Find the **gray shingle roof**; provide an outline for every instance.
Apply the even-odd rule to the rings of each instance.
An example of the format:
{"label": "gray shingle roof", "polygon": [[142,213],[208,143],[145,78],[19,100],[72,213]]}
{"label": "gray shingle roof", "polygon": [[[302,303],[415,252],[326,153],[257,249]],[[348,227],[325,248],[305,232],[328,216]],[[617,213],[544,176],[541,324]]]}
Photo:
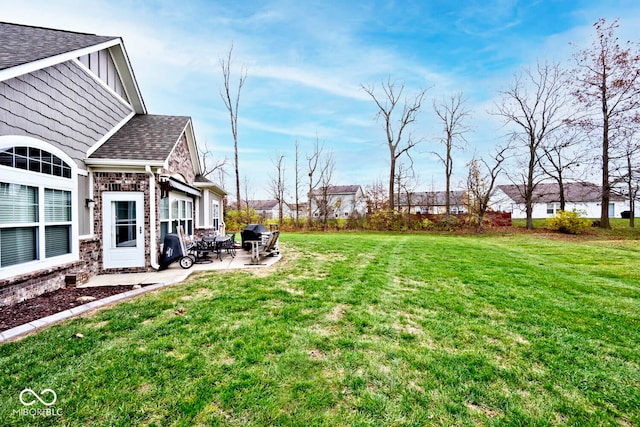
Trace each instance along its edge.
{"label": "gray shingle roof", "polygon": [[35,61],[95,45],[118,38],[110,36],[102,36],[22,25],[4,22],[0,22],[0,70],[6,69]]}
{"label": "gray shingle roof", "polygon": [[[601,202],[601,187],[595,184],[586,182],[573,182],[564,184],[565,200],[568,202]],[[559,185],[556,183],[542,183],[537,185],[533,193],[533,203],[550,203],[559,202]],[[510,198],[517,203],[526,203],[518,186],[514,185],[499,185],[497,188],[501,189]],[[611,194],[611,201],[625,199]]]}
{"label": "gray shingle roof", "polygon": [[156,160],[163,161],[167,159],[191,118],[184,116],[150,115],[136,115],[91,155],[90,159],[150,160]]}

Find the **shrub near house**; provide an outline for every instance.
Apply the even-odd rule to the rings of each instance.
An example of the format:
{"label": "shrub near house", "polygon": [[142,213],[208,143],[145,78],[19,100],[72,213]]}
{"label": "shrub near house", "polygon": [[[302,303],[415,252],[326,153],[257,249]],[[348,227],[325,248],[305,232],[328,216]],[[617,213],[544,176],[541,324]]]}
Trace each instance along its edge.
{"label": "shrub near house", "polygon": [[582,217],[580,213],[574,209],[571,211],[565,211],[561,210],[557,212],[555,216],[547,219],[547,226],[552,229],[567,234],[579,234],[587,230],[591,224],[590,220]]}

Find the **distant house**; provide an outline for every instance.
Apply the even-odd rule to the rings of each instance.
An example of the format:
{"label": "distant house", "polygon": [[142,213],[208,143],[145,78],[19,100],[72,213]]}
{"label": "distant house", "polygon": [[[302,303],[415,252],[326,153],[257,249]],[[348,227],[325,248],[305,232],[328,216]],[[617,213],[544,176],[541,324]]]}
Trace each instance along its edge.
{"label": "distant house", "polygon": [[[279,205],[277,200],[273,199],[267,199],[265,200],[250,200],[247,202],[250,208],[256,211],[257,214],[266,219],[279,219]],[[285,202],[282,206],[282,212],[283,218],[288,218],[294,216],[294,212],[289,205]]]}
{"label": "distant house", "polygon": [[[337,186],[330,186],[325,189],[324,188],[316,190],[310,198],[312,216],[317,218],[323,216],[324,205],[326,204],[327,214],[327,218],[348,218],[354,215],[364,215],[366,212],[366,201],[364,193],[360,185],[341,185]],[[323,200],[325,194],[327,200]]]}
{"label": "distant house", "polygon": [[79,283],[97,274],[150,271],[158,268],[158,260],[164,236],[180,229],[191,235],[217,230],[223,218],[222,201],[225,192],[203,176],[192,121],[188,116],[153,115],[148,113],[121,38],[65,31],[0,22],[0,305],[9,303],[62,287],[67,283]]}
{"label": "distant house", "polygon": [[[582,212],[585,217],[592,218],[598,218],[601,214],[601,187],[595,184],[586,182],[573,182],[564,184],[565,192],[565,210],[576,210]],[[525,201],[519,186],[513,185],[498,185],[491,198],[490,205],[493,210],[511,212],[514,219],[526,218]],[[555,215],[560,208],[560,192],[558,183],[541,183],[536,186],[533,196],[533,205],[532,218],[545,218]],[[609,214],[611,218],[619,216],[621,212],[628,209],[628,203],[623,197],[612,195],[609,204]]]}
{"label": "distant house", "polygon": [[[436,191],[434,192],[413,192],[400,194],[397,205],[399,209],[405,212],[409,211],[416,214],[446,214],[446,191]],[[465,207],[465,201],[466,193],[463,191],[450,191],[450,210],[451,214],[462,214],[466,212]]]}

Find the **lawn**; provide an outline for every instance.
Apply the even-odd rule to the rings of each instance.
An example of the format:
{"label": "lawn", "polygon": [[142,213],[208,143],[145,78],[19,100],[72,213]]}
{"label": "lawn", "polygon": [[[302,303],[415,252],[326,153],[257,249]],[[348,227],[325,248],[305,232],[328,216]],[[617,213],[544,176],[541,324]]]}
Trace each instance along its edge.
{"label": "lawn", "polygon": [[[282,238],[283,260],[271,271],[199,274],[183,284],[48,329],[20,341],[0,346],[0,425],[115,425],[343,426],[502,425],[640,425],[640,240],[566,238],[521,232],[507,235],[460,236],[424,234],[284,234]],[[18,398],[25,387],[36,391],[46,402],[54,390],[58,400],[49,408],[38,402],[25,408]]]}

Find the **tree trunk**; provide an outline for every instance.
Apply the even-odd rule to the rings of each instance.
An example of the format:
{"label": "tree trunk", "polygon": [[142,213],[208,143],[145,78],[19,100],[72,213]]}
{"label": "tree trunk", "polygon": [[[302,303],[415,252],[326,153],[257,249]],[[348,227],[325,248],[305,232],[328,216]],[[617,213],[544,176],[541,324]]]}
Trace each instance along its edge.
{"label": "tree trunk", "polygon": [[395,198],[394,200],[395,194],[394,188],[395,180],[395,175],[396,159],[392,152],[390,160],[389,186],[389,211],[392,212],[395,210]]}
{"label": "tree trunk", "polygon": [[602,186],[601,211],[600,228],[607,229],[611,229],[609,218],[610,186],[609,179],[609,121],[607,101],[607,95],[606,86],[607,76],[606,72],[603,72],[602,95],[603,130],[602,153]]}

